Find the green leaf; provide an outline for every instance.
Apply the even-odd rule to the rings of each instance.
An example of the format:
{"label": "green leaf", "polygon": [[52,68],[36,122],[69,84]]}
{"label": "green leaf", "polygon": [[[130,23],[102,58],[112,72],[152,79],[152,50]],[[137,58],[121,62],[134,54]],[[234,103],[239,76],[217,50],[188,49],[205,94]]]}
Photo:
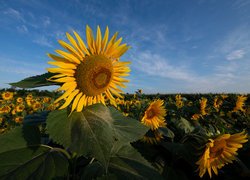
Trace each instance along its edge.
{"label": "green leaf", "polygon": [[6,133],[0,135],[0,153],[7,151],[13,150],[20,147],[23,147],[31,145],[36,145],[40,144],[40,132],[38,128],[39,127],[29,126],[19,126],[21,127],[17,127],[11,130]]}
{"label": "green leaf", "polygon": [[102,165],[97,161],[94,162],[90,164],[85,167],[80,175],[81,176],[81,180],[90,179],[97,179],[95,178],[100,177],[105,174],[105,171]]}
{"label": "green leaf", "polygon": [[66,157],[60,152],[48,146],[41,146],[33,146],[32,149],[28,147],[23,147],[8,151],[0,153],[0,179],[4,180],[15,179],[25,180],[28,179],[36,179],[43,180],[57,178],[61,178],[68,174],[68,161]]}
{"label": "green leaf", "polygon": [[118,145],[114,145],[114,147],[113,152],[117,152],[112,155],[110,162],[109,171],[117,176],[117,179],[150,179],[154,180],[155,179],[159,179],[159,180],[163,179],[161,175],[152,167],[150,163],[149,163],[129,144],[125,145],[121,145],[117,144]]}
{"label": "green leaf", "polygon": [[149,129],[150,128],[144,125],[140,122],[136,120],[122,115],[119,111],[112,107],[110,107],[110,112],[113,119],[113,122],[116,135],[120,138],[118,139],[126,143],[136,141],[144,136]]}
{"label": "green leaf", "polygon": [[173,139],[174,139],[175,135],[173,132],[173,130],[172,132],[169,128],[165,127],[160,127],[158,130],[166,137]]}
{"label": "green leaf", "polygon": [[194,128],[189,121],[182,117],[179,119],[177,119],[173,120],[173,121],[177,127],[178,128],[182,130],[186,133],[191,133],[194,129]]}
{"label": "green leaf", "polygon": [[12,86],[22,88],[33,88],[45,86],[58,85],[60,85],[60,83],[53,82],[46,80],[49,78],[55,75],[55,73],[51,73],[47,72],[49,73],[43,73],[45,74],[29,77],[24,79],[18,82],[12,83],[9,84]]}
{"label": "green leaf", "polygon": [[103,166],[107,169],[113,145],[116,141],[121,144],[125,144],[132,141],[136,141],[144,135],[148,129],[148,128],[143,125],[137,121],[133,119],[122,116],[121,113],[111,108],[111,110],[105,106],[101,104],[96,104],[91,106],[86,107],[82,112],[74,112],[68,118],[66,110],[60,111],[55,111],[50,113],[47,120],[47,129],[50,136],[54,141],[73,151],[78,153],[78,155],[81,155],[94,157],[101,162]]}
{"label": "green leaf", "polygon": [[115,140],[114,134],[111,123],[113,122],[106,108],[101,108],[95,109],[96,106],[92,106],[87,108],[82,112],[75,112],[68,118],[66,111],[58,111],[50,113],[48,119],[47,126],[50,137],[55,141],[65,146],[65,147],[69,147],[72,151],[76,152],[80,155],[89,156],[93,156],[97,159],[106,167],[108,166],[108,162],[110,154],[110,150]]}

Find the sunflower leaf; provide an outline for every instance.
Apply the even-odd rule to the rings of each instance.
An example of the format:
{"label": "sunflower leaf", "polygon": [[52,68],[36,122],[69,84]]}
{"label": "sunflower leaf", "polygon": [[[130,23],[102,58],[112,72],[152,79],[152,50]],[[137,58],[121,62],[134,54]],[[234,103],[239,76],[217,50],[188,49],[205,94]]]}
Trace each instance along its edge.
{"label": "sunflower leaf", "polygon": [[24,79],[18,82],[12,83],[8,83],[12,86],[22,88],[33,88],[45,86],[58,85],[60,85],[60,83],[48,81],[47,79],[55,75],[55,73],[51,73],[50,72],[46,73],[43,73],[45,74],[29,77]]}
{"label": "sunflower leaf", "polygon": [[124,145],[115,144],[113,148],[113,151],[112,156],[110,160],[110,167],[109,165],[110,172],[116,175],[118,180],[119,179],[159,179],[159,180],[163,179],[157,171],[152,167],[150,163],[145,160],[136,149],[135,149],[129,144],[122,144]]}
{"label": "sunflower leaf", "polygon": [[147,131],[149,129],[137,121],[133,119],[122,116],[121,113],[116,110],[107,107],[101,104],[96,104],[91,106],[86,107],[82,112],[74,112],[68,117],[66,110],[58,111],[51,112],[48,117],[47,122],[47,129],[50,136],[54,141],[73,151],[78,153],[78,155],[82,155],[86,156],[95,157],[105,168],[107,170],[112,148],[114,143],[117,142],[120,144],[126,144],[130,142],[135,141],[141,138]]}
{"label": "sunflower leaf", "polygon": [[112,107],[108,108],[110,109],[111,115],[114,120],[113,122],[114,126],[115,132],[119,138],[119,140],[120,140],[126,143],[129,142],[133,142],[143,137],[149,129],[150,128],[144,125],[140,122],[136,120],[122,115],[119,111]]}
{"label": "sunflower leaf", "polygon": [[68,161],[66,157],[60,152],[55,150],[49,146],[37,145],[39,146],[26,147],[22,147],[12,150],[0,153],[0,179],[4,180],[13,179],[41,179],[41,180],[57,178],[62,178],[66,176],[68,172]]}
{"label": "sunflower leaf", "polygon": [[11,130],[4,134],[0,135],[0,153],[7,151],[9,151],[15,149],[19,147],[31,146],[40,144],[40,140],[41,136],[38,127],[32,126],[30,126],[26,125],[28,126],[23,126],[17,127]]}
{"label": "sunflower leaf", "polygon": [[59,151],[48,146],[40,145],[41,137],[40,132],[37,126],[25,125],[12,129],[6,133],[0,135],[0,180],[15,179],[51,179],[57,177],[62,177],[67,174],[68,170],[68,161],[66,157]]}

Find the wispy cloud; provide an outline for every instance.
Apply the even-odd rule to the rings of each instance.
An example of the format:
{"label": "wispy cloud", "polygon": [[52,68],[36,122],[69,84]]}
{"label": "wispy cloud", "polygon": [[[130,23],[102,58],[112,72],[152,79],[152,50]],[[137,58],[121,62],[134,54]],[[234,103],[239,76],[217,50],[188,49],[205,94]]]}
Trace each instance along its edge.
{"label": "wispy cloud", "polygon": [[27,26],[23,25],[19,26],[17,26],[17,28],[18,32],[23,33],[28,33],[29,32]]}
{"label": "wispy cloud", "polygon": [[43,17],[42,18],[42,23],[44,27],[46,27],[50,25],[51,23],[51,21],[49,17],[45,16]]}
{"label": "wispy cloud", "polygon": [[10,8],[6,9],[3,13],[4,14],[11,17],[21,21],[24,22],[25,22],[25,21],[22,14],[17,10],[12,8]]}
{"label": "wispy cloud", "polygon": [[134,59],[137,59],[136,63],[134,66],[135,68],[148,74],[149,75],[158,76],[166,78],[174,79],[179,80],[190,80],[192,79],[191,72],[188,72],[187,68],[182,65],[183,66],[171,65],[170,62],[166,59],[159,55],[151,53],[151,52],[148,51],[146,52],[137,53],[137,57]]}
{"label": "wispy cloud", "polygon": [[231,52],[231,53],[227,55],[226,59],[229,60],[235,60],[243,58],[245,54],[245,51],[241,49],[239,50],[235,50]]}
{"label": "wispy cloud", "polygon": [[53,45],[46,36],[42,35],[41,35],[37,37],[33,40],[33,42],[42,46],[51,47],[53,47]]}

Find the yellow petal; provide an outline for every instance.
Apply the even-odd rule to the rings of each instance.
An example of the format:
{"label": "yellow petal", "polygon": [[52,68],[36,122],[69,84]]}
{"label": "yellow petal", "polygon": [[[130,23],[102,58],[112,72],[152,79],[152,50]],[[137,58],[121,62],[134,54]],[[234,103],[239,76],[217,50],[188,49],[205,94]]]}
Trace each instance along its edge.
{"label": "yellow petal", "polygon": [[105,48],[107,44],[109,35],[109,29],[107,26],[106,29],[103,40],[102,41],[102,47],[101,48],[103,53],[105,50]]}
{"label": "yellow petal", "polygon": [[109,51],[110,48],[113,44],[117,37],[118,33],[117,31],[112,37],[107,46],[104,52],[107,53],[105,52]]}
{"label": "yellow petal", "polygon": [[80,60],[72,54],[65,52],[61,50],[55,50],[55,52],[59,54],[71,62],[73,62],[79,64],[80,64]]}
{"label": "yellow petal", "polygon": [[82,59],[81,55],[70,45],[67,43],[61,40],[58,40],[59,44],[66,49],[73,55],[78,59]]}
{"label": "yellow petal", "polygon": [[92,54],[94,54],[93,45],[94,39],[92,30],[87,24],[86,31],[86,36],[88,47],[90,50]]}
{"label": "yellow petal", "polygon": [[62,62],[49,61],[48,64],[54,65],[65,69],[76,69],[77,67],[75,64]]}
{"label": "yellow petal", "polygon": [[86,95],[84,94],[79,101],[77,108],[77,112],[81,112],[83,108],[84,105],[85,107],[86,103]]}
{"label": "yellow petal", "polygon": [[73,31],[74,34],[77,39],[78,42],[80,47],[82,50],[83,52],[84,50],[85,54],[90,55],[90,54],[85,44],[77,32]]}
{"label": "yellow petal", "polygon": [[72,61],[69,61],[69,60],[62,57],[51,54],[47,54],[48,56],[58,62],[63,62],[68,63]]}
{"label": "yellow petal", "polygon": [[54,103],[56,103],[65,98],[69,96],[71,92],[75,90],[75,87],[73,86],[67,90],[64,94],[54,101]]}
{"label": "yellow petal", "polygon": [[68,99],[67,97],[66,102],[58,109],[63,109],[67,107],[71,102],[76,95],[78,94],[79,90],[78,89],[74,91],[68,96]]}
{"label": "yellow petal", "polygon": [[98,25],[97,29],[96,40],[96,50],[97,54],[99,54],[101,50],[102,37],[100,28]]}
{"label": "yellow petal", "polygon": [[68,33],[66,33],[66,35],[68,39],[73,46],[75,48],[76,48],[78,53],[80,53],[80,57],[83,57],[81,58],[85,57],[84,53],[83,52],[79,46],[78,45],[74,38]]}
{"label": "yellow petal", "polygon": [[74,111],[77,106],[78,103],[82,95],[82,92],[78,94],[74,100],[72,106],[71,113]]}

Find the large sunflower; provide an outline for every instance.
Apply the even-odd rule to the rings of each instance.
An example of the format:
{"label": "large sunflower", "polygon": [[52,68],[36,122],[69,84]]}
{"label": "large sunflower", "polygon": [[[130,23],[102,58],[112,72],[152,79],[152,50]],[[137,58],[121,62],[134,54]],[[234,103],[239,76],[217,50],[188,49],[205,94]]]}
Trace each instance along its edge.
{"label": "large sunflower", "polygon": [[119,86],[125,88],[124,82],[129,82],[120,76],[128,76],[130,71],[129,67],[127,65],[131,62],[120,62],[119,59],[130,47],[125,44],[121,44],[122,38],[117,39],[118,33],[115,33],[109,41],[109,29],[107,28],[103,37],[99,26],[97,27],[96,40],[91,29],[88,25],[86,31],[87,47],[79,35],[74,31],[75,40],[68,32],[66,35],[70,43],[59,40],[60,45],[68,51],[56,50],[55,52],[61,56],[50,54],[47,55],[55,61],[49,62],[48,63],[59,67],[55,68],[48,68],[47,70],[52,73],[59,73],[50,79],[50,80],[64,84],[57,90],[63,90],[66,92],[54,102],[55,102],[65,99],[65,103],[59,108],[61,109],[65,108],[72,103],[72,112],[76,109],[79,113],[84,106],[93,105],[91,104],[101,103],[105,104],[104,97],[105,96],[110,100],[111,104],[116,105],[114,95],[118,97],[123,97],[119,94],[123,92],[117,87]]}
{"label": "large sunflower", "polygon": [[205,151],[196,164],[200,166],[198,168],[199,172],[199,176],[201,177],[208,171],[210,178],[212,177],[212,173],[211,168],[215,174],[218,175],[218,169],[221,169],[225,164],[232,163],[232,161],[236,159],[237,151],[238,149],[242,147],[242,144],[248,141],[248,139],[247,135],[243,130],[243,132],[231,135],[229,134],[224,134],[220,136],[215,139],[209,139],[209,141],[206,145],[206,147]]}
{"label": "large sunflower", "polygon": [[149,107],[147,109],[144,116],[141,121],[144,125],[148,126],[153,130],[160,128],[158,127],[162,127],[166,126],[165,118],[164,118],[166,115],[166,109],[164,107],[164,101],[162,100],[155,100],[155,101],[151,103]]}

